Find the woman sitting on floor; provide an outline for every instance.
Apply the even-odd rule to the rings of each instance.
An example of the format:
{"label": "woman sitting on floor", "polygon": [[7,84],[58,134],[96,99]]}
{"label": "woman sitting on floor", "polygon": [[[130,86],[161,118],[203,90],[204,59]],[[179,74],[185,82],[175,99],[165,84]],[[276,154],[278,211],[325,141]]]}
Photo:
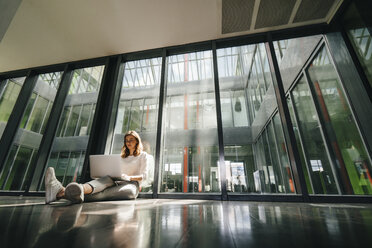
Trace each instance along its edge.
{"label": "woman sitting on floor", "polygon": [[79,184],[75,182],[70,183],[64,188],[61,183],[56,179],[54,169],[53,167],[49,167],[46,172],[45,179],[46,198],[45,200],[47,204],[60,199],[65,199],[69,200],[73,203],[81,203],[85,201],[121,200],[132,199],[137,198],[141,181],[146,177],[147,158],[148,154],[143,151],[143,147],[140,136],[134,131],[128,131],[124,137],[124,144],[122,148],[121,156],[124,161],[124,167],[121,181],[116,181],[108,175],[88,182],[83,184]]}

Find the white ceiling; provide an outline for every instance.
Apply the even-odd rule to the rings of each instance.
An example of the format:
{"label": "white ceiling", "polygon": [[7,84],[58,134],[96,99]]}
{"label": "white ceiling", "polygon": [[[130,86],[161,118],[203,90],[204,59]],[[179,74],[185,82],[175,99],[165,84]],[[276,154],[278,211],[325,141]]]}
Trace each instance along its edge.
{"label": "white ceiling", "polygon": [[[293,23],[261,29],[251,29],[243,32],[222,34],[221,30],[222,16],[222,0],[23,0],[0,43],[0,72],[92,58],[169,46],[222,38],[240,35],[280,29],[315,23],[328,22],[333,16],[342,1],[336,1],[325,19],[319,19],[304,23]],[[253,11],[252,23],[258,17],[253,15],[258,11]],[[302,0],[296,0],[297,7]],[[256,4],[262,0],[256,0]]]}

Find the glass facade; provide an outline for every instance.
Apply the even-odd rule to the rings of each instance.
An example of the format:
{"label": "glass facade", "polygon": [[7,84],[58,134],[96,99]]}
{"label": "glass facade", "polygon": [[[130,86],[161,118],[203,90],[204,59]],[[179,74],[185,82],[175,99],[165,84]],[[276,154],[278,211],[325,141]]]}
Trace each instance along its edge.
{"label": "glass facade", "polygon": [[13,144],[5,162],[0,177],[0,190],[26,190],[29,184],[36,165],[35,160],[45,129],[59,84],[62,72],[54,72],[56,73],[51,73],[39,75],[32,94],[28,102],[19,127],[14,139]]}
{"label": "glass facade", "polygon": [[339,194],[370,195],[372,183],[371,174],[371,160],[361,135],[354,115],[351,110],[351,106],[339,77],[332,62],[325,46],[322,46],[314,58],[305,70],[303,75],[296,83],[288,95],[287,101],[296,138],[308,190],[310,194]]}
{"label": "glass facade", "polygon": [[[46,167],[55,167],[56,177],[65,185],[80,178],[84,161],[94,115],[104,69],[104,66],[97,66],[74,70],[70,87],[66,98],[52,146],[51,152]],[[44,190],[44,184],[41,182],[39,190]]]}
{"label": "glass facade", "polygon": [[362,65],[369,82],[369,83],[372,88],[372,40],[371,27],[366,26],[358,12],[354,3],[352,3],[349,8],[344,18],[345,28],[360,62]]}
{"label": "glass facade", "polygon": [[[141,188],[142,194],[169,193],[204,195],[222,195],[226,184],[227,195],[236,198],[252,195],[283,195],[290,198],[301,192],[300,185],[306,185],[309,195],[349,195],[372,196],[372,185],[371,138],[365,130],[366,118],[362,119],[360,109],[356,108],[355,93],[343,75],[329,34],[285,40],[273,41],[273,51],[264,43],[253,44],[237,42],[216,41],[216,51],[208,50],[203,46],[182,50],[164,48],[167,56],[161,57],[152,50],[147,57],[142,54],[131,56],[115,70],[109,62],[105,83],[103,79],[104,66],[85,67],[76,66],[72,73],[72,80],[65,86],[68,93],[65,99],[57,98],[63,105],[53,128],[46,130],[48,122],[62,76],[61,72],[40,74],[18,124],[18,129],[11,141],[8,137],[5,158],[0,164],[0,191],[27,191],[35,171],[41,174],[33,179],[32,187],[39,181],[36,191],[44,191],[43,177],[45,168],[51,166],[55,168],[57,177],[64,185],[90,176],[82,173],[85,158],[99,146],[107,154],[117,154],[121,152],[125,133],[130,130],[136,130],[140,135],[149,158],[147,177]],[[351,42],[362,67],[357,73],[365,73],[370,84],[372,76],[371,56],[372,52],[370,27],[364,24],[355,7],[352,3],[343,19],[347,34],[344,38]],[[11,114],[18,98],[26,78],[12,78],[1,76],[7,80],[0,81],[0,134],[1,138]],[[46,154],[40,169],[35,164],[40,158],[40,145],[46,131],[49,138],[50,152]],[[98,97],[103,94],[110,94],[101,98],[113,106],[109,122],[94,116],[106,109]],[[273,80],[269,57],[276,56],[282,80]],[[94,149],[88,150],[91,134],[106,137]],[[283,81],[284,99],[280,99],[274,83]],[[100,124],[107,122],[108,131],[95,130],[94,119]],[[293,133],[295,138],[290,145],[288,139]],[[368,86],[354,77],[358,85]],[[290,121],[285,118],[288,106]],[[117,89],[121,92],[113,92],[108,85]],[[155,182],[159,191],[154,192]],[[343,58],[350,56],[342,52]],[[162,140],[156,140],[160,133]],[[298,175],[299,168],[304,175]],[[355,87],[355,92],[362,89]],[[293,154],[297,149],[300,154]]]}
{"label": "glass facade", "polygon": [[124,72],[123,78],[120,79],[121,91],[114,131],[114,135],[111,150],[111,154],[119,154],[124,144],[124,134],[130,130],[134,130],[139,133],[144,147],[144,151],[148,153],[147,178],[142,182],[141,189],[142,192],[152,192],[154,177],[154,169],[156,141],[156,134],[158,114],[158,107],[160,84],[161,58],[153,58],[144,60],[130,61],[122,65]]}
{"label": "glass facade", "polygon": [[194,53],[184,54],[171,56],[167,58],[167,64],[168,70],[163,124],[164,136],[162,150],[162,162],[160,166],[161,175],[160,182],[160,192],[190,192],[194,193],[207,192],[220,192],[221,188],[220,176],[218,160],[218,149],[217,126],[213,72],[212,51],[203,51]]}
{"label": "glass facade", "polygon": [[0,83],[0,138],[1,138],[10,115],[12,111],[22,86],[25,79],[24,77],[22,78],[18,78],[8,79],[1,82]]}
{"label": "glass facade", "polygon": [[326,135],[330,143],[331,156],[337,165],[335,173],[339,179],[340,189],[343,194],[372,194],[371,165],[371,161],[369,157],[359,131],[352,111],[339,78],[330,60],[330,58],[325,47],[323,47],[311,64],[307,71],[312,84],[316,93],[315,98],[319,105],[320,110],[319,114],[323,120],[325,128]]}
{"label": "glass facade", "polygon": [[262,131],[256,142],[252,138],[251,130],[252,124],[257,122],[256,115],[261,116],[266,107],[261,107],[263,101],[271,95],[266,92],[272,85],[272,81],[265,47],[263,43],[255,45],[227,48],[217,50],[217,56],[219,76],[221,109],[224,141],[224,149],[228,191],[234,193],[294,193],[294,186],[285,143],[279,119],[275,118],[277,123],[269,120],[269,124]]}
{"label": "glass facade", "polygon": [[[305,172],[307,177],[311,176],[311,186],[308,181],[308,191],[317,194],[337,194],[338,192],[335,182],[335,178],[329,158],[327,147],[324,141],[322,131],[313,101],[309,86],[304,78],[301,78],[292,91],[291,97],[292,101],[288,103],[291,111],[292,121],[294,124],[293,128],[299,145],[298,146],[302,159],[302,163],[306,164]],[[299,139],[301,136],[301,143]]]}

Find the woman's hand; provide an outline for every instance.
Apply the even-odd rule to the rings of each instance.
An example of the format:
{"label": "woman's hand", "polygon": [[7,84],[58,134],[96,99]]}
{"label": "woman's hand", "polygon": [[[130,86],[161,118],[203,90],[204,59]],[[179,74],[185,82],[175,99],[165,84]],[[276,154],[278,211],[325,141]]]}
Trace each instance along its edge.
{"label": "woman's hand", "polygon": [[144,178],[141,176],[131,176],[130,179],[131,177],[131,181],[140,181]]}
{"label": "woman's hand", "polygon": [[121,175],[121,178],[126,181],[131,181],[131,177],[124,173]]}

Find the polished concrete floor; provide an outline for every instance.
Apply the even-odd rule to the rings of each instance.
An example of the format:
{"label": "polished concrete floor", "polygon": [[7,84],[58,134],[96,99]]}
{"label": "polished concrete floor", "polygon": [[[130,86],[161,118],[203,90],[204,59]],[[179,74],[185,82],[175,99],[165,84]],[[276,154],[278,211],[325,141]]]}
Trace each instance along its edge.
{"label": "polished concrete floor", "polygon": [[39,197],[9,197],[1,196],[0,201],[0,247],[120,247],[203,247],[342,247],[372,247],[372,205],[362,204],[315,204],[293,203],[269,203],[233,201],[227,202],[199,200],[139,199],[132,201],[112,201],[71,205],[66,201],[60,201],[50,205],[44,205],[44,199]]}

